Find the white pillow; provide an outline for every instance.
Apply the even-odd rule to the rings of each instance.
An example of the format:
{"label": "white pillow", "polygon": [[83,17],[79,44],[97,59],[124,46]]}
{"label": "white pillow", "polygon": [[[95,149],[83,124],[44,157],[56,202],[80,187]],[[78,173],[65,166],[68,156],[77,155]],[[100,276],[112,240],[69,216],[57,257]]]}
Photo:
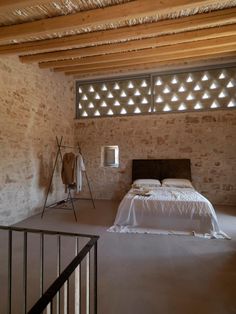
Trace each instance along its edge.
{"label": "white pillow", "polygon": [[150,187],[154,188],[159,187],[161,186],[161,182],[159,180],[155,179],[138,179],[133,182],[133,187],[147,187],[152,188]]}
{"label": "white pillow", "polygon": [[180,179],[169,178],[162,180],[162,186],[165,187],[171,187],[188,188],[193,188],[193,186],[191,182],[189,180],[185,179]]}

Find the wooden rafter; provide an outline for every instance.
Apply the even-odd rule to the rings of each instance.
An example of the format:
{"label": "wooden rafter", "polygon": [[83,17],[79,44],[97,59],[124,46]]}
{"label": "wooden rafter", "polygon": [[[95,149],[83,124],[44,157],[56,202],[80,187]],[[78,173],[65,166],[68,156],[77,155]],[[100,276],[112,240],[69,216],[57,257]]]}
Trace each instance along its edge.
{"label": "wooden rafter", "polygon": [[77,72],[75,73],[90,71],[95,70],[93,71],[117,67],[118,64],[120,68],[122,67],[138,65],[143,64],[156,63],[165,62],[169,60],[176,60],[180,59],[189,57],[190,58],[199,56],[200,57],[205,57],[214,55],[219,56],[222,54],[228,53],[232,54],[232,50],[234,52],[236,45],[233,45],[228,47],[227,48],[225,53],[225,47],[216,49],[217,48],[210,49],[204,50],[206,49],[198,50],[197,52],[193,51],[177,52],[173,55],[173,53],[165,54],[164,56],[150,57],[145,57],[137,59],[129,59],[118,62],[120,63],[114,62],[99,63],[93,64],[83,65],[71,67],[66,67],[54,68],[54,72]]}
{"label": "wooden rafter", "polygon": [[185,43],[224,37],[228,36],[232,38],[233,35],[236,35],[236,24],[232,25],[227,25],[217,29],[213,28],[193,31],[177,34],[172,35],[168,35],[140,40],[130,41],[124,43],[120,43],[110,44],[92,47],[83,48],[75,49],[71,49],[64,51],[51,52],[47,53],[43,53],[31,55],[21,56],[20,59],[23,63],[49,61],[82,57],[101,55],[109,53],[110,54],[127,51],[137,50],[149,48],[159,47],[171,45],[175,45],[181,43]]}
{"label": "wooden rafter", "polygon": [[77,67],[77,68],[64,69],[64,72],[71,75],[80,73],[83,74],[103,69],[104,71],[108,69],[122,68],[126,69],[130,67],[133,67],[137,65],[144,65],[146,66],[153,63],[157,64],[158,63],[176,60],[186,59],[194,57],[201,57],[205,56],[208,57],[212,55],[218,55],[226,53],[236,53],[236,43],[226,47],[221,47],[216,48],[216,47],[205,49],[204,48],[196,50],[192,50],[178,51],[174,53],[166,53],[165,55],[153,57],[154,58],[133,59],[121,61],[118,63],[116,62],[104,63],[102,68],[97,64],[92,65],[85,69]]}
{"label": "wooden rafter", "polygon": [[172,20],[166,20],[142,25],[138,25],[102,31],[99,31],[70,36],[66,36],[62,38],[49,39],[45,40],[40,40],[16,44],[4,45],[0,46],[0,54],[6,54],[27,52],[27,53],[46,50],[45,51],[83,46],[95,45],[99,45],[105,42],[113,42],[121,40],[128,40],[159,36],[163,34],[179,33],[180,32],[219,26],[236,23],[236,8],[232,8],[208,13],[204,13]]}
{"label": "wooden rafter", "polygon": [[[117,53],[106,55],[88,57],[80,59],[79,64],[83,65],[87,64],[88,65],[99,63],[103,63],[104,64],[108,62],[120,62],[123,60],[146,58],[164,56],[167,54],[174,54],[178,52],[182,53],[187,52],[193,51],[197,52],[198,50],[207,49],[221,49],[221,52],[228,51],[229,47],[236,45],[236,36],[231,36],[215,39],[203,40],[199,41],[168,46],[150,49],[145,49],[136,51]],[[56,66],[54,62],[54,67]]]}
{"label": "wooden rafter", "polygon": [[42,4],[50,3],[50,0],[0,0],[0,9],[1,13],[17,9],[21,9],[25,7],[31,7]]}
{"label": "wooden rafter", "polygon": [[[95,64],[99,64],[103,65],[109,62],[120,62],[130,60],[130,54],[124,54],[124,52],[121,56],[121,60],[119,61],[119,56],[116,57],[114,54],[111,59],[111,56],[88,57],[87,58],[77,59],[74,65],[71,63],[75,61],[76,60],[69,60],[55,61],[39,63],[39,67],[42,68],[53,68],[55,69],[63,67],[68,67],[68,70],[72,64],[74,66],[78,65],[83,66],[92,66]],[[141,59],[145,58],[145,54],[144,56],[139,56],[139,58],[135,58],[135,60]],[[226,47],[222,47],[223,51]],[[149,56],[147,56],[147,58],[152,58]]]}
{"label": "wooden rafter", "polygon": [[138,0],[101,9],[96,9],[88,11],[79,12],[74,14],[63,16],[54,17],[46,19],[14,25],[1,27],[0,41],[24,38],[28,36],[39,36],[57,32],[69,31],[78,28],[97,26],[103,24],[120,22],[136,18],[140,18],[157,15],[168,14],[178,11],[196,9],[196,7],[203,7],[205,8],[209,6],[218,4],[219,0],[174,0],[170,1],[154,0]]}
{"label": "wooden rafter", "polygon": [[123,75],[129,72],[133,73],[138,72],[140,73],[144,71],[150,71],[155,72],[163,70],[177,69],[181,69],[191,67],[207,66],[219,64],[218,65],[232,64],[235,66],[236,62],[235,53],[226,53],[224,54],[217,54],[209,56],[201,56],[193,57],[182,59],[170,60],[161,62],[135,65],[132,66],[120,67],[106,69],[86,72],[87,73],[69,73],[64,73],[69,76],[73,75],[75,78],[80,79],[87,78],[91,76],[102,76],[106,75],[107,76],[115,74]]}

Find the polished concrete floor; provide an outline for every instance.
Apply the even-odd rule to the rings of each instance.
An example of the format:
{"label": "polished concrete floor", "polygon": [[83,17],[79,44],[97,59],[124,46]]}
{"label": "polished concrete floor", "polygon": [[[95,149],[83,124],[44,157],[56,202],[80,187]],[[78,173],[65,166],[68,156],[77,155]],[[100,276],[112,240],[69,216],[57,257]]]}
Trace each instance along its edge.
{"label": "polished concrete floor", "polygon": [[123,234],[107,232],[107,228],[113,224],[118,204],[110,201],[96,201],[96,210],[93,209],[91,202],[87,201],[79,201],[77,205],[78,224],[75,222],[72,212],[68,210],[48,209],[42,220],[38,214],[18,224],[25,227],[73,232],[96,234],[100,235],[98,250],[99,250],[99,271],[98,288],[99,314],[196,314],[217,314],[236,313],[236,207],[220,207],[216,209],[221,229],[231,236],[232,240],[201,239],[188,236],[138,234]]}

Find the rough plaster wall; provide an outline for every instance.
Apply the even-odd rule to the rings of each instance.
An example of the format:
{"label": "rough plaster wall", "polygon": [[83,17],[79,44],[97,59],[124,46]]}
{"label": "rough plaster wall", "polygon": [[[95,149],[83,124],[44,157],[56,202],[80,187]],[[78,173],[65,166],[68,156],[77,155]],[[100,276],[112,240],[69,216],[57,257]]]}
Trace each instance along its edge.
{"label": "rough plaster wall", "polygon": [[[87,167],[88,174],[96,198],[113,199],[120,199],[129,188],[131,181],[131,160],[144,158],[190,158],[194,186],[215,204],[236,204],[236,122],[236,110],[213,112],[166,114],[162,115],[114,118],[87,119],[76,123],[76,139],[80,141]],[[119,145],[120,151],[120,165],[118,169],[100,167],[101,145]]]}
{"label": "rough plaster wall", "polygon": [[[49,176],[51,170],[56,148],[55,141],[55,135],[59,136],[63,135],[66,143],[73,143],[74,127],[73,119],[74,115],[73,83],[62,75],[57,75],[48,71],[42,71],[35,65],[29,65],[21,64],[16,57],[0,58],[0,173],[0,224],[11,224],[23,219],[41,210],[43,204]],[[59,175],[60,170],[57,166],[57,175],[53,182],[53,188],[50,195],[50,201],[63,197],[63,189]]]}

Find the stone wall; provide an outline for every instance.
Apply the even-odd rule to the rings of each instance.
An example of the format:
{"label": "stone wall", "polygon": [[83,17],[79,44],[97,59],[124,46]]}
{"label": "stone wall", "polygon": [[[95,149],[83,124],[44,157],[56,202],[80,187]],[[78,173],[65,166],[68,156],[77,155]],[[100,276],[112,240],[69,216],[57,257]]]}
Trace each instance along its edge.
{"label": "stone wall", "polygon": [[[131,160],[137,158],[191,158],[193,182],[197,189],[210,199],[214,204],[236,204],[236,170],[236,110],[155,115],[151,116],[137,116],[114,118],[100,118],[81,120],[74,123],[74,83],[63,75],[41,70],[37,66],[21,64],[16,57],[0,58],[0,217],[0,224],[12,224],[42,210],[43,203],[51,170],[56,151],[55,136],[64,136],[64,143],[69,144],[80,141],[88,173],[95,198],[106,199],[121,199],[130,186],[131,180]],[[120,165],[118,169],[101,167],[101,149],[102,145],[119,145],[120,151]],[[49,202],[59,199],[65,196],[60,177],[60,167],[58,165],[50,194]],[[81,196],[89,196],[86,188]]]}
{"label": "stone wall", "polygon": [[[86,163],[88,175],[96,198],[113,199],[120,199],[129,188],[131,181],[131,159],[152,158],[190,158],[192,171],[193,183],[195,187],[215,204],[236,204],[236,122],[236,110],[221,111],[167,114],[148,116],[135,116],[118,118],[100,118],[81,120],[76,123],[76,140],[80,141]],[[101,167],[101,145],[119,145],[120,153],[120,165],[118,169]],[[87,196],[87,190],[83,193]]]}
{"label": "stone wall", "polygon": [[[55,140],[55,135],[59,136],[63,135],[66,143],[73,143],[74,125],[74,98],[73,83],[63,75],[53,73],[41,70],[35,65],[29,65],[21,64],[16,57],[1,58],[0,63],[0,172],[0,224],[11,224],[27,217],[37,212],[41,211],[56,149]],[[50,201],[63,197],[63,188],[59,175],[60,170],[58,166],[57,172],[50,195]]]}

